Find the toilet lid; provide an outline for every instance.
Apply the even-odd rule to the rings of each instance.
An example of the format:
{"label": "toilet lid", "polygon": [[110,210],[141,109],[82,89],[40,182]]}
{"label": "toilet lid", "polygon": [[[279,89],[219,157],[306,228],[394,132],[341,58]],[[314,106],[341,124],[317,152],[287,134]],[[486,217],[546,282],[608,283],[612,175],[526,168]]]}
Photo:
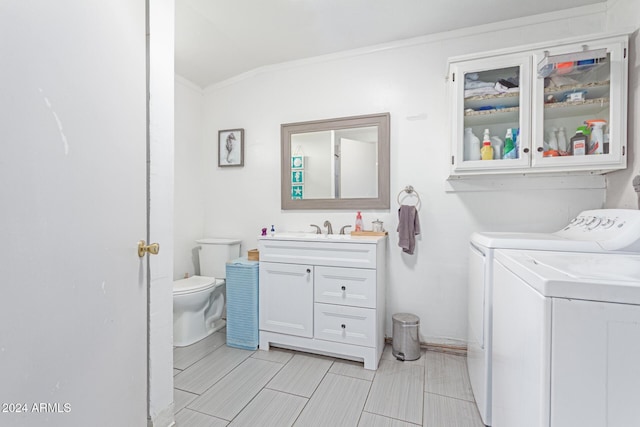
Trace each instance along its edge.
{"label": "toilet lid", "polygon": [[177,280],[173,282],[173,294],[182,294],[195,292],[205,290],[213,287],[222,283],[222,279],[217,279],[213,277],[199,276],[191,276],[191,277],[184,279]]}

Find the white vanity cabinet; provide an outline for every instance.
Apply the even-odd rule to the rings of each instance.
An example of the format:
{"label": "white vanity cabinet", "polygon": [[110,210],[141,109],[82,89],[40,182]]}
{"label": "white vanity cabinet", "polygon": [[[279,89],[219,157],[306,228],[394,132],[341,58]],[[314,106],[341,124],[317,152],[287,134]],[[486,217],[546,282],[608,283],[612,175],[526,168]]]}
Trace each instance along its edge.
{"label": "white vanity cabinet", "polygon": [[[452,128],[451,179],[470,175],[531,174],[563,174],[576,172],[598,174],[626,168],[627,98],[628,62],[627,53],[628,35],[615,35],[561,41],[551,45],[542,44],[515,49],[449,59],[449,81],[452,99],[451,105]],[[484,132],[487,128],[491,137],[497,137],[504,141],[508,129],[512,129],[513,139],[516,145],[515,158],[505,158],[495,150],[492,160],[478,160],[477,145],[471,144],[467,128],[471,130],[482,146]],[[606,122],[597,147],[593,146],[596,132],[592,132],[585,154],[571,151],[571,140],[580,126],[586,126],[588,120],[602,120]],[[568,146],[563,147],[562,133]],[[491,145],[498,146],[497,141],[493,140]]]}
{"label": "white vanity cabinet", "polygon": [[362,360],[366,369],[376,370],[384,347],[386,237],[354,238],[348,236],[332,237],[278,235],[263,237],[259,242],[260,259],[259,278],[259,320],[260,350],[267,350],[272,345],[312,352],[355,360]]}

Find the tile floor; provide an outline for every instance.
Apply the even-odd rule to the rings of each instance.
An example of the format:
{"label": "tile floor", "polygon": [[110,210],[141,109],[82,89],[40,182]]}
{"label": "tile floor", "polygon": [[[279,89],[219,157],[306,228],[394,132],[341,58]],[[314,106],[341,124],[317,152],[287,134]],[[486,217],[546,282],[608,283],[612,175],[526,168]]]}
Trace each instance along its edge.
{"label": "tile floor", "polygon": [[465,357],[423,350],[421,359],[410,362],[399,362],[392,356],[390,346],[386,347],[377,371],[364,370],[362,363],[273,348],[269,351],[249,351],[227,347],[225,332],[217,332],[190,347],[174,348],[174,399],[176,425],[180,427],[231,426],[263,427],[304,426],[327,426],[406,427],[419,425],[433,427],[483,427],[480,417],[474,402],[467,374]]}

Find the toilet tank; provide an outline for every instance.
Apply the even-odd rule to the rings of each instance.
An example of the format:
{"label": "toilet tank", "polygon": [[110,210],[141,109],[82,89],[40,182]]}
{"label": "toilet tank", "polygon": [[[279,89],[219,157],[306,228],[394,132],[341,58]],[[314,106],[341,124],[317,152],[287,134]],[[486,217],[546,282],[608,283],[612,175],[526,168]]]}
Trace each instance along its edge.
{"label": "toilet tank", "polygon": [[241,239],[215,238],[203,238],[195,241],[200,245],[199,257],[200,267],[200,275],[203,276],[213,277],[221,279],[226,277],[226,262],[240,257],[240,249]]}

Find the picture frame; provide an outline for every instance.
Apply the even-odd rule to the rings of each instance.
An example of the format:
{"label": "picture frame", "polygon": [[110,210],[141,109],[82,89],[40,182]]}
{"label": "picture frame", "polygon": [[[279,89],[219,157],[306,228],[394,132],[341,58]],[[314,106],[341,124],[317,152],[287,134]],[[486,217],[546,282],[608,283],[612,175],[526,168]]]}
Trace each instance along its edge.
{"label": "picture frame", "polygon": [[304,198],[304,185],[292,185],[291,188],[291,198],[294,199],[300,199],[300,200]]}
{"label": "picture frame", "polygon": [[294,155],[291,159],[291,169],[304,169],[304,156]]}
{"label": "picture frame", "polygon": [[299,184],[303,184],[304,182],[304,171],[302,170],[294,170],[292,171],[291,172],[291,183],[294,185]]}
{"label": "picture frame", "polygon": [[219,130],[218,135],[218,167],[242,167],[244,164],[244,129],[235,129]]}

